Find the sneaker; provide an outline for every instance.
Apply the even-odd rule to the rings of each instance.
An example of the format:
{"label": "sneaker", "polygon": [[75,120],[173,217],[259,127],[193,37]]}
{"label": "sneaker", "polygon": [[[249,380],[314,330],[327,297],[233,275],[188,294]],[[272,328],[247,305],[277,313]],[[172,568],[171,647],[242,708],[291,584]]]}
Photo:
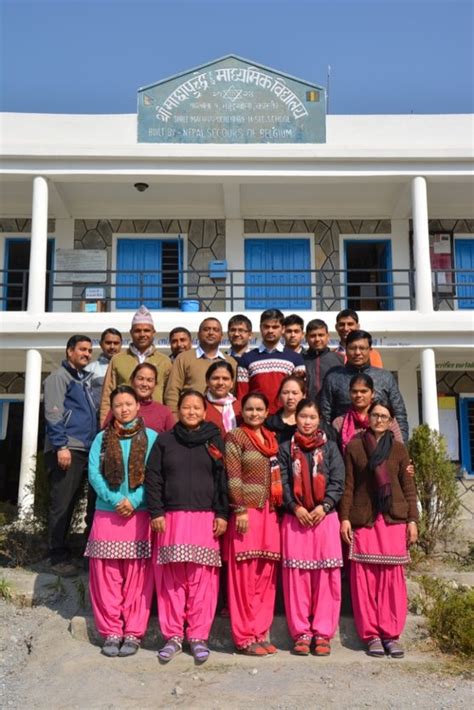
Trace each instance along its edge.
{"label": "sneaker", "polygon": [[51,565],[51,572],[61,577],[69,577],[78,576],[79,572],[78,568],[71,562],[67,561],[63,561]]}
{"label": "sneaker", "polygon": [[123,643],[119,651],[118,655],[122,657],[127,656],[131,656],[137,653],[139,649],[140,645],[140,641],[135,635],[129,634],[124,637]]}
{"label": "sneaker", "polygon": [[101,651],[102,654],[108,657],[115,657],[119,655],[120,648],[122,640],[120,636],[116,635],[110,635],[106,637],[106,638]]}

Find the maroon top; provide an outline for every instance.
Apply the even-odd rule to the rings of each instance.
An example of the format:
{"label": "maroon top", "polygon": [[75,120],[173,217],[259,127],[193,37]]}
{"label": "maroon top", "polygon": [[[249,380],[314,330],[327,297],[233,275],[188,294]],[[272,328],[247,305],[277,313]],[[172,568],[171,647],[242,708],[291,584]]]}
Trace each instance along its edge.
{"label": "maroon top", "polygon": [[[224,429],[223,424],[222,411],[218,409],[211,401],[207,401],[207,405],[205,419],[207,421],[209,421],[215,424],[219,427],[223,439],[226,433]],[[237,422],[236,426],[240,426],[242,422],[241,411],[241,403],[236,399],[232,404],[236,418]]]}
{"label": "maroon top", "polygon": [[[174,416],[169,407],[152,400],[141,401],[138,414],[143,419],[145,426],[159,433],[170,431],[176,422]],[[102,427],[105,428],[112,419],[112,412],[109,411]]]}

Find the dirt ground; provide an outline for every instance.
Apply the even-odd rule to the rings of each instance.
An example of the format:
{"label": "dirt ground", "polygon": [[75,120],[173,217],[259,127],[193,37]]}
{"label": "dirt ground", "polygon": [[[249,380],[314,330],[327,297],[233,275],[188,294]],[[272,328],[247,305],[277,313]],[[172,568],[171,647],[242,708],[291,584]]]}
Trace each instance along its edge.
{"label": "dirt ground", "polygon": [[37,607],[19,607],[0,599],[0,708],[92,709],[99,708],[171,708],[177,706],[188,708],[240,708],[259,707],[287,709],[337,705],[350,708],[472,708],[472,683],[459,665],[453,675],[451,664],[445,658],[416,648],[402,660],[368,658],[363,652],[338,646],[330,658],[297,658],[282,650],[275,656],[262,659],[245,658],[232,653],[213,652],[206,666],[196,667],[188,654],[184,653],[167,666],[160,666],[155,651],[142,649],[135,657],[109,659],[102,656],[97,646],[72,638],[68,623],[77,610],[77,602],[72,595]]}

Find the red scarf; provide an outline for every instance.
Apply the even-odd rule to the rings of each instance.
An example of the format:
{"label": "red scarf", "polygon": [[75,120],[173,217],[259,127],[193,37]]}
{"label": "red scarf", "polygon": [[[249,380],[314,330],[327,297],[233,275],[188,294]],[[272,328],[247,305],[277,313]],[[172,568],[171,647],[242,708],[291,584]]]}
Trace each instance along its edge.
{"label": "red scarf", "polygon": [[[310,512],[315,506],[323,502],[326,488],[326,478],[320,471],[323,461],[323,453],[322,448],[327,442],[327,436],[322,430],[318,430],[308,437],[297,430],[291,440],[290,448],[293,477],[293,492],[296,502]],[[313,465],[311,473],[310,472],[307,458],[305,453],[312,452]]]}
{"label": "red scarf", "polygon": [[369,420],[368,415],[361,414],[352,408],[344,415],[341,430],[342,452],[344,456],[345,451],[348,444],[360,430],[365,431],[369,428]]}
{"label": "red scarf", "polygon": [[277,440],[274,433],[262,426],[260,432],[265,440],[262,442],[256,431],[243,423],[240,427],[248,437],[257,450],[270,460],[271,482],[270,499],[273,506],[278,507],[282,505],[283,501],[283,490],[280,467],[278,461],[277,456],[279,449]]}

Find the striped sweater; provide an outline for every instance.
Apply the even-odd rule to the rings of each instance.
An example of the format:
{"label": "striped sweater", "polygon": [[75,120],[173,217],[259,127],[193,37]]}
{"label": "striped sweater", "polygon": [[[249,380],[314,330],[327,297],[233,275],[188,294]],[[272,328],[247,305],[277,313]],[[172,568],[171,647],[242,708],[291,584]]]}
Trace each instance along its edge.
{"label": "striped sweater", "polygon": [[304,360],[300,354],[286,348],[282,351],[275,350],[271,352],[261,351],[257,348],[243,355],[237,370],[237,397],[240,401],[247,392],[260,392],[266,395],[269,401],[269,413],[273,414],[279,409],[278,396],[278,391],[281,382],[286,376],[294,374],[304,378],[306,372]]}

